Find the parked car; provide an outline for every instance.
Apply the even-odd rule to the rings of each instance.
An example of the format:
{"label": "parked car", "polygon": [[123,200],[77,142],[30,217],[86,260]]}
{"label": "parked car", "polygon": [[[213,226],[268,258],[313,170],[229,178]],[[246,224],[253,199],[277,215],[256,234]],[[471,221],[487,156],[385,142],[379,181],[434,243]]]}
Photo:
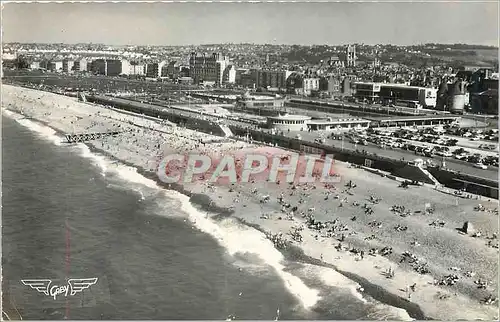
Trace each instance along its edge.
{"label": "parked car", "polygon": [[456,146],[456,145],[458,142],[458,140],[454,139],[450,139],[446,141],[445,145],[450,146]]}
{"label": "parked car", "polygon": [[447,151],[439,151],[435,153],[437,154],[436,155],[443,157],[451,157],[453,156],[451,152]]}
{"label": "parked car", "polygon": [[455,159],[460,160],[465,160],[467,158],[467,154],[463,153],[461,154],[457,154],[455,155]]}
{"label": "parked car", "polygon": [[485,164],[486,165],[498,167],[498,157],[496,156],[486,156],[481,163]]}
{"label": "parked car", "polygon": [[492,145],[484,144],[485,145],[480,145],[479,147],[480,149],[491,150],[496,150],[497,148],[497,146],[496,145]]}
{"label": "parked car", "polygon": [[475,162],[474,167],[485,170],[488,168],[487,166],[481,163],[476,163]]}

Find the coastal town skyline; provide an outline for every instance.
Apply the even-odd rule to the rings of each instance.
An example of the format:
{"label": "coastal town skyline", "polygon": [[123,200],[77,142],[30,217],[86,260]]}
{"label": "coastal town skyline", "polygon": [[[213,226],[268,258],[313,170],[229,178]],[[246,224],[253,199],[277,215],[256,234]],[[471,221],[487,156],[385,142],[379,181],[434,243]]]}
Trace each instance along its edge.
{"label": "coastal town skyline", "polygon": [[147,3],[128,3],[124,4],[110,3],[5,3],[2,10],[3,26],[2,30],[3,42],[38,43],[99,43],[111,45],[180,46],[231,43],[273,44],[280,45],[338,45],[350,43],[412,45],[431,43],[461,43],[479,45],[498,46],[498,2],[410,3],[386,3]]}
{"label": "coastal town skyline", "polygon": [[27,42],[13,41],[11,42],[3,42],[3,44],[37,45],[53,45],[74,46],[81,45],[98,46],[96,45],[104,46],[108,46],[111,48],[134,47],[208,47],[213,46],[236,45],[267,46],[285,46],[289,47],[293,46],[302,47],[317,47],[321,46],[332,47],[345,47],[351,45],[358,45],[371,47],[378,46],[414,47],[434,45],[443,46],[458,46],[476,48],[498,49],[500,47],[496,44],[490,45],[485,45],[474,43],[432,43],[434,42],[403,45],[392,44],[390,43],[378,43],[374,44],[358,43],[343,43],[329,44],[327,45],[318,43],[316,44],[302,44],[298,43],[294,44],[268,43],[231,42],[209,43],[202,43],[180,44],[176,45],[162,44],[113,44],[90,42],[72,42],[74,43],[66,42]]}

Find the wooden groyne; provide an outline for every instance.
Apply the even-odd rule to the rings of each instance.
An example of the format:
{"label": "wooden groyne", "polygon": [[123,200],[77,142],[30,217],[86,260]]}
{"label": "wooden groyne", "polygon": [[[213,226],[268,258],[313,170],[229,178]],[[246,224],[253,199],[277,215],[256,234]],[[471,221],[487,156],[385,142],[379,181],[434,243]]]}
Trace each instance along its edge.
{"label": "wooden groyne", "polygon": [[123,132],[115,131],[114,131],[112,132],[90,133],[70,134],[66,134],[65,137],[67,141],[67,143],[77,143],[90,141],[100,139],[109,136],[115,136]]}

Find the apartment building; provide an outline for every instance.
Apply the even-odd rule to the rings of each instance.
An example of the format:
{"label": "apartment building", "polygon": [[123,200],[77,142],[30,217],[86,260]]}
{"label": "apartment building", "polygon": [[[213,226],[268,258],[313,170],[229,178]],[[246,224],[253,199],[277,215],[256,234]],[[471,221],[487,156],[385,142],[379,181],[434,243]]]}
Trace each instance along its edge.
{"label": "apartment building", "polygon": [[230,64],[229,57],[221,54],[222,53],[213,53],[212,55],[208,55],[204,53],[200,53],[192,52],[189,61],[190,75],[196,85],[201,83],[206,84],[217,85],[219,86],[223,84],[224,72],[226,68]]}
{"label": "apartment building", "polygon": [[68,73],[72,73],[74,70],[74,61],[69,59],[65,59],[61,62],[63,63],[62,70],[63,72]]}
{"label": "apartment building", "polygon": [[166,61],[162,61],[160,62],[152,62],[147,64],[146,67],[146,77],[151,78],[158,78],[162,77],[162,68],[166,65]]}

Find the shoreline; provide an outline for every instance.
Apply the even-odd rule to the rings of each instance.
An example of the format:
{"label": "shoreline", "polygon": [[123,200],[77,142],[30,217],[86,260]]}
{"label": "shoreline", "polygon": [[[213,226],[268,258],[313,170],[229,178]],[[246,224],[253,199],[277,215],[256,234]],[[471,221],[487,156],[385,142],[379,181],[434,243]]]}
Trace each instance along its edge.
{"label": "shoreline", "polygon": [[[381,285],[379,281],[370,282],[372,276],[368,273],[368,278],[337,266],[334,261],[333,263],[319,259],[319,256],[313,256],[311,250],[306,247],[294,244],[287,250],[281,251],[285,256],[286,260],[292,257],[297,257],[302,261],[315,265],[331,268],[364,287],[366,294],[383,303],[405,309],[413,318],[422,319],[432,319],[430,316],[437,319],[446,319],[449,315],[443,312],[441,317],[434,314],[427,314],[425,307],[404,298],[396,292],[391,291],[391,287],[385,287]],[[274,234],[277,230],[281,231],[286,224],[286,220],[283,219],[281,227],[279,222],[253,220],[249,220],[242,215],[237,215],[236,211],[223,206],[223,202],[219,202],[215,197],[215,194],[203,193],[182,184],[165,184],[158,179],[155,173],[130,161],[120,159],[111,153],[92,144],[86,143],[91,152],[96,152],[113,160],[117,160],[121,163],[137,169],[137,173],[156,182],[156,184],[162,188],[178,192],[189,197],[190,203],[199,206],[204,211],[212,213],[218,213],[220,217],[231,217],[237,220],[243,224],[256,229],[262,232],[272,231]],[[25,117],[45,125],[60,133],[65,133],[64,130],[56,128],[51,124],[35,117]],[[350,255],[346,261],[355,262],[355,259]],[[210,218],[217,220],[217,215]],[[358,266],[359,262],[353,264]],[[406,272],[402,269],[401,273]],[[440,311],[430,310],[436,312]]]}
{"label": "shoreline", "polygon": [[[286,249],[281,249],[277,248],[284,256],[285,260],[302,263],[306,263],[331,269],[359,284],[364,289],[364,293],[380,303],[399,308],[405,310],[411,318],[418,320],[436,320],[433,318],[425,316],[420,307],[416,304],[410,302],[398,295],[390,292],[360,276],[344,271],[338,269],[335,265],[324,262],[319,259],[306,255],[302,249],[295,245],[291,245]],[[215,205],[214,201],[208,194],[193,193],[181,184],[175,183],[167,184],[161,181],[154,172],[149,171],[130,162],[118,159],[104,150],[100,149],[93,144],[87,142],[86,144],[91,152],[104,156],[110,160],[119,162],[127,166],[137,169],[137,173],[148,179],[155,181],[156,184],[163,189],[177,192],[188,197],[191,204],[202,211],[214,214],[210,218],[216,222],[221,217],[228,217],[234,215],[234,211],[227,208]],[[234,219],[241,224],[255,229],[265,234],[267,232],[264,226],[247,222],[242,218],[235,216]],[[52,128],[45,122],[34,119],[30,119],[54,130],[59,135],[64,136],[65,133],[57,129]],[[11,112],[16,112],[9,110]]]}
{"label": "shoreline", "polygon": [[[381,303],[396,307],[406,311],[410,317],[416,320],[435,320],[437,319],[425,315],[419,305],[411,302],[396,294],[392,293],[360,276],[349,272],[338,269],[334,264],[327,263],[319,259],[306,255],[300,247],[296,245],[291,245],[286,249],[279,249],[286,259],[294,262],[305,263],[332,269],[342,275],[358,284],[364,289],[363,293],[368,295],[375,300]],[[239,222],[262,232],[262,233],[266,233],[265,228],[256,224],[253,224],[246,222],[242,219],[236,218]]]}
{"label": "shoreline", "polygon": [[[339,270],[335,265],[326,263],[318,259],[308,256],[298,246],[292,245],[287,249],[278,249],[284,256],[286,260],[299,262],[303,262],[332,269],[359,284],[364,288],[366,294],[378,301],[385,304],[403,309],[413,318],[417,320],[434,320],[433,318],[425,316],[419,306],[406,300],[402,297],[391,293],[365,279],[360,276]],[[217,222],[219,217],[224,217],[233,215],[235,211],[222,207],[218,207],[208,194],[194,194],[182,185],[177,183],[169,184],[164,183],[152,172],[122,160],[119,160],[110,155],[105,151],[99,149],[92,145],[87,143],[86,145],[91,146],[91,151],[95,152],[134,168],[136,168],[138,173],[149,179],[155,181],[161,188],[181,193],[189,198],[189,202],[203,211],[216,215],[209,217]],[[265,227],[255,224],[248,223],[243,219],[236,216],[233,218],[242,224],[255,229],[265,234],[266,232]]]}
{"label": "shoreline", "polygon": [[[303,262],[317,266],[320,266],[332,269],[359,284],[364,290],[364,292],[375,300],[388,305],[397,307],[407,311],[411,318],[418,320],[435,320],[430,317],[426,317],[420,307],[416,304],[410,302],[400,296],[391,293],[361,277],[355,274],[339,270],[335,265],[326,263],[318,259],[306,255],[300,247],[293,245],[286,249],[278,249],[284,256],[286,260],[298,262]],[[116,160],[126,165],[136,168],[138,173],[149,179],[155,181],[161,188],[181,193],[189,198],[189,202],[202,211],[211,213],[215,215],[209,218],[217,222],[219,218],[234,215],[234,210],[232,210],[214,205],[214,201],[208,194],[194,194],[179,183],[166,184],[159,180],[155,173],[151,172],[127,162],[120,160]],[[255,224],[248,223],[243,219],[236,216],[233,218],[243,225],[253,228],[265,234],[267,232],[265,227]],[[86,144],[92,146],[91,151],[96,152],[112,159],[116,159],[104,151],[97,148],[91,144]]]}

